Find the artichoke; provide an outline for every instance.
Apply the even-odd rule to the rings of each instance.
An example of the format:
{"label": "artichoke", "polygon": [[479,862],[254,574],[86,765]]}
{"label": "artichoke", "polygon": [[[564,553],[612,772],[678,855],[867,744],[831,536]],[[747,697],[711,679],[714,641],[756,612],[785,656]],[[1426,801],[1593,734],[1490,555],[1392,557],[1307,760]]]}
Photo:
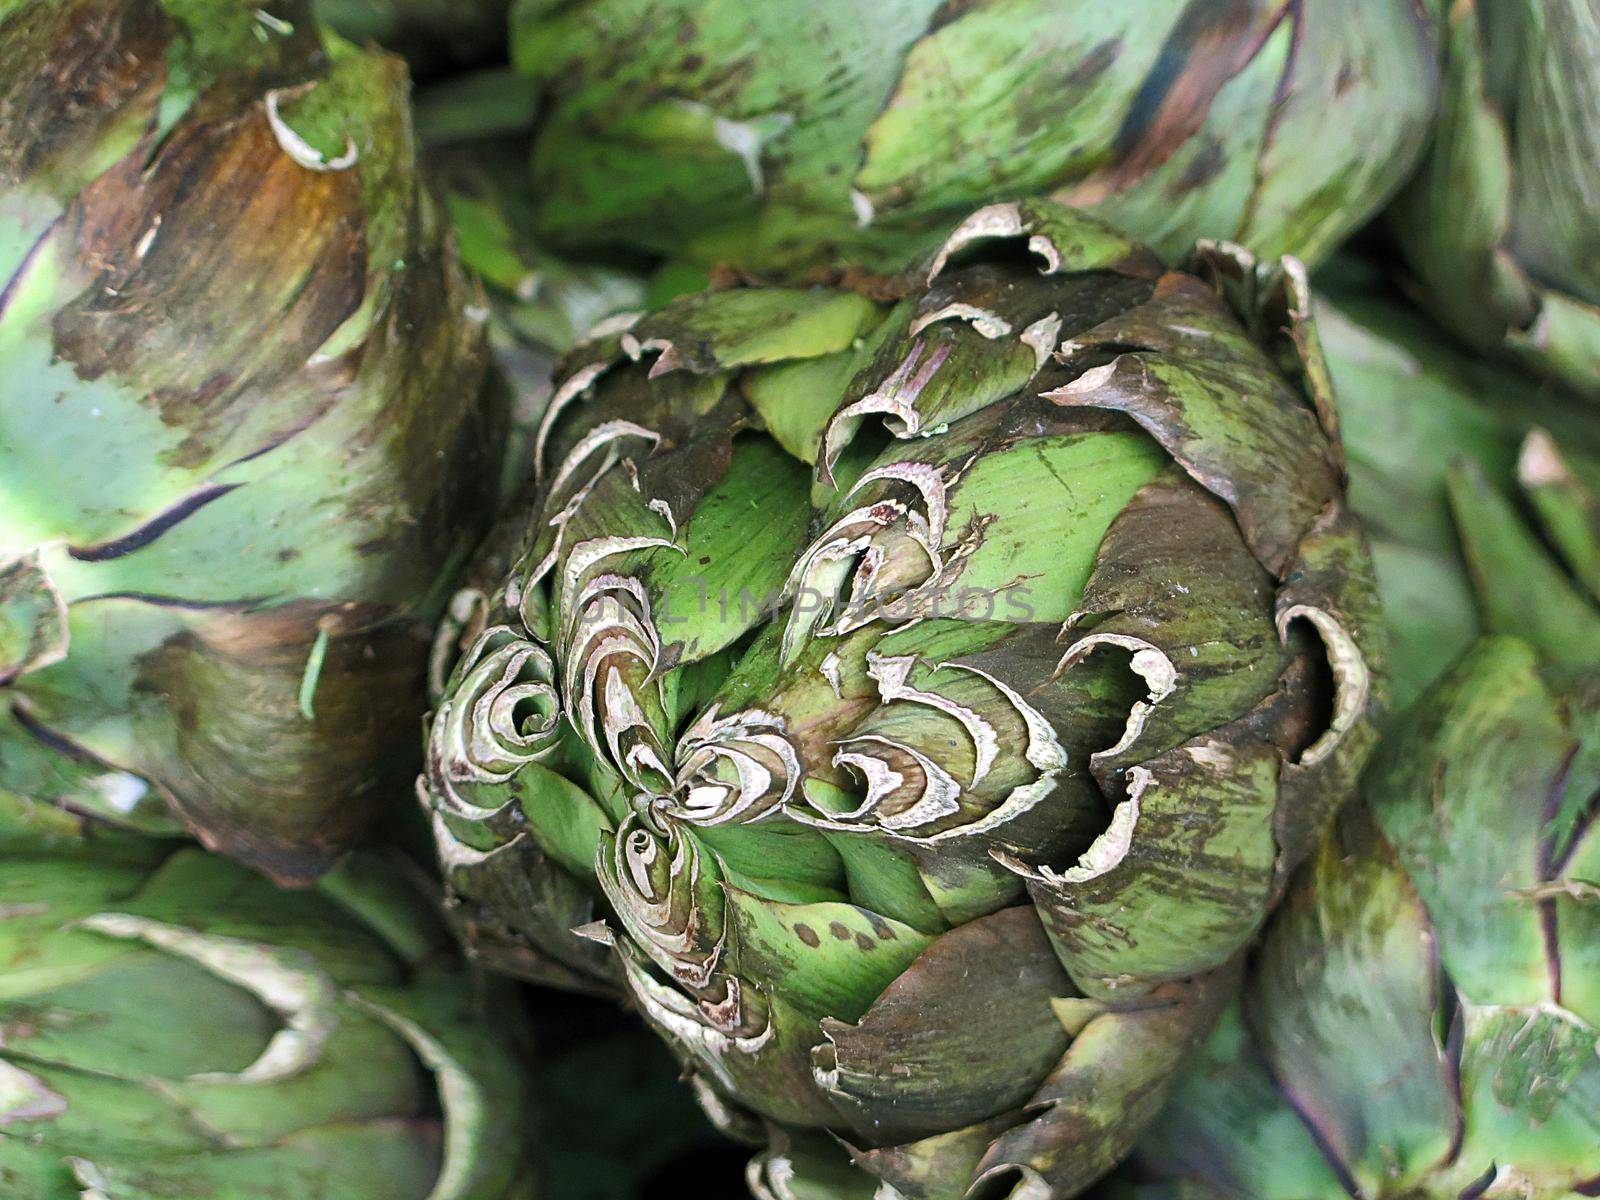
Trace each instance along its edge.
{"label": "artichoke", "polygon": [[1017,1198],[1071,1196],[1117,1161],[1231,993],[1238,953],[1348,787],[1370,742],[1376,606],[1360,536],[1343,508],[1336,415],[1297,263],[1258,266],[1238,249],[1205,247],[1184,275],[1109,227],[1042,201],[979,210],[890,295],[835,288],[728,287],[689,295],[601,334],[569,355],[541,428],[539,489],[494,584],[458,594],[441,639],[440,671],[458,653],[430,727],[424,794],[462,928],[489,965],[567,987],[627,995],[681,1056],[714,1120],[769,1147],[751,1168],[758,1195],[961,1197],[980,1179]]}
{"label": "artichoke", "polygon": [[1411,309],[1351,288],[1346,282],[1319,295],[1317,328],[1341,402],[1350,472],[1349,502],[1368,532],[1390,644],[1390,697],[1398,710],[1407,707],[1459,657],[1479,634],[1491,630],[1525,637],[1568,670],[1600,666],[1600,427],[1556,388],[1533,386],[1523,373],[1465,356]]}
{"label": "artichoke", "polygon": [[[326,877],[317,891],[283,892],[230,859],[142,839],[47,837],[37,827],[28,839],[8,839],[0,889],[0,1192],[4,1200],[273,1200],[288,1195],[346,1200],[526,1200],[533,1194],[526,1152],[528,1111],[514,1053],[520,1026],[515,1012],[502,1005],[492,1030],[475,1011],[471,985],[452,965],[444,932],[420,898],[369,858],[355,857]],[[19,820],[22,808],[0,796],[0,813]]]}
{"label": "artichoke", "polygon": [[1490,4],[1453,0],[1447,20],[1439,125],[1421,170],[1392,206],[1392,225],[1418,296],[1446,326],[1477,349],[1498,348],[1594,400],[1600,398],[1600,238],[1593,219],[1594,199],[1600,189],[1600,7],[1592,0],[1511,0]]}
{"label": "artichoke", "polygon": [[0,43],[0,481],[0,786],[160,833],[188,824],[207,842],[291,881],[317,875],[414,771],[414,722],[425,706],[426,637],[490,508],[504,411],[486,392],[482,297],[456,264],[446,222],[418,181],[401,63],[320,35],[302,8],[124,0],[39,0],[4,6]]}
{"label": "artichoke", "polygon": [[1423,150],[1438,87],[1434,0],[1145,0],[1137,5],[1070,0],[1006,0],[982,5],[931,0],[818,0],[804,4],[756,4],[732,0],[518,0],[512,16],[512,62],[547,93],[533,132],[532,168],[542,198],[540,231],[558,247],[624,246],[750,269],[797,272],[839,254],[873,269],[897,267],[976,205],[1017,195],[1048,195],[1111,219],[1169,257],[1186,252],[1197,235],[1232,238],[1267,256],[1292,253],[1314,262],[1382,207]]}
{"label": "artichoke", "polygon": [[1243,1013],[1231,1013],[1135,1156],[1142,1197],[1253,1200],[1335,1200],[1416,1197],[1555,1200],[1593,1194],[1600,1185],[1600,928],[1600,835],[1594,798],[1600,790],[1600,687],[1563,688],[1541,673],[1536,651],[1516,638],[1483,639],[1416,705],[1378,751],[1363,786],[1370,810],[1354,809],[1274,916],[1246,993]]}

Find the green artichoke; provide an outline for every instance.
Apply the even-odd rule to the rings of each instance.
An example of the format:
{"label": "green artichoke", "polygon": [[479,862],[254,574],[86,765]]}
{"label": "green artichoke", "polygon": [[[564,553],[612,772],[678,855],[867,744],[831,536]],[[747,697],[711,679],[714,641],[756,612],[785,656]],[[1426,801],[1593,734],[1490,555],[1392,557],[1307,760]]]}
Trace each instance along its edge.
{"label": "green artichoke", "polygon": [[401,63],[321,36],[300,6],[199,5],[177,0],[37,0],[0,6],[0,607],[0,786],[157,832],[176,831],[175,814],[207,842],[291,881],[321,872],[414,770],[414,723],[423,708],[426,637],[490,509],[504,411],[486,392],[482,293],[460,272],[441,211],[419,186]]}
{"label": "green artichoke", "polygon": [[1317,326],[1341,403],[1350,468],[1349,503],[1368,531],[1390,641],[1390,697],[1403,710],[1446,670],[1483,631],[1496,631],[1531,639],[1550,660],[1574,670],[1600,666],[1600,427],[1554,388],[1540,388],[1518,372],[1466,357],[1412,310],[1341,285],[1318,297]]}
{"label": "green artichoke", "polygon": [[[491,1029],[475,1010],[471,983],[452,964],[443,930],[420,897],[368,858],[349,859],[312,891],[284,893],[240,865],[193,848],[173,849],[142,839],[47,837],[37,827],[25,842],[7,836],[0,895],[0,1199],[16,1200],[278,1200],[287,1196],[350,1200],[526,1200],[534,1194],[527,1153],[528,1109],[517,1066],[519,1018],[502,1004]],[[0,814],[15,821],[22,810],[0,795]]]}
{"label": "green artichoke", "polygon": [[1600,814],[1600,686],[1571,691],[1543,678],[1534,649],[1517,639],[1493,636],[1477,643],[1383,743],[1364,782],[1368,810],[1352,810],[1272,921],[1239,1013],[1230,1014],[1135,1156],[1142,1197],[1248,1200],[1378,1200],[1391,1197],[1571,1200],[1600,1190]]}
{"label": "green artichoke", "polygon": [[753,4],[740,0],[519,0],[513,11],[512,62],[547,92],[533,135],[532,168],[542,200],[540,232],[559,247],[625,246],[710,263],[795,273],[839,255],[874,269],[898,267],[976,205],[1017,195],[1044,195],[1091,210],[1138,235],[1168,257],[1185,253],[1198,235],[1232,238],[1265,255],[1293,253],[1315,262],[1383,206],[1423,149],[1437,95],[1435,0],[1144,0],[1138,4],[1072,0],[817,0],[803,4]]}
{"label": "green artichoke", "polygon": [[751,1173],[761,1195],[961,1197],[980,1179],[1016,1198],[1071,1196],[1117,1161],[1230,994],[1238,953],[1344,793],[1368,748],[1376,611],[1363,546],[1343,507],[1336,416],[1297,264],[1258,267],[1239,250],[1203,248],[1188,276],[1107,227],[1045,202],[981,209],[889,297],[835,288],[733,287],[688,295],[582,345],[568,359],[540,432],[541,480],[517,545],[490,553],[492,584],[458,594],[440,646],[456,661],[431,726],[423,787],[461,927],[487,963],[537,980],[628,996],[681,1055],[714,1119],[770,1146]]}
{"label": "green artichoke", "polygon": [[1600,241],[1593,215],[1600,178],[1600,11],[1594,0],[1502,0],[1488,4],[1454,0],[1448,16],[1439,125],[1421,170],[1392,206],[1392,225],[1419,297],[1453,332],[1478,349],[1501,349],[1594,400],[1600,399]]}

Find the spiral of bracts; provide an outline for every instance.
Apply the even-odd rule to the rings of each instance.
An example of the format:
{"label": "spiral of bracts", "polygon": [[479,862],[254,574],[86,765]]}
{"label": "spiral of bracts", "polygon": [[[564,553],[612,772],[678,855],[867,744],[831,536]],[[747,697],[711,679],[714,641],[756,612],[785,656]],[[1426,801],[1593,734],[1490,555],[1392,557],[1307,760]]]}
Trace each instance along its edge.
{"label": "spiral of bracts", "polygon": [[1043,202],[980,209],[919,270],[861,287],[726,287],[602,327],[568,359],[539,431],[537,497],[503,537],[505,571],[456,597],[422,787],[467,939],[493,964],[544,982],[626,995],[679,1052],[718,1123],[766,1145],[750,1171],[757,1195],[785,1196],[810,1171],[860,1172],[880,1196],[957,1197],[980,1180],[1020,1197],[1071,1196],[1114,1164],[1161,1102],[1165,1070],[1205,1037],[1233,987],[1237,958],[1367,753],[1374,696],[1373,599],[1364,548],[1344,508],[1337,421],[1296,263],[1259,264],[1232,246],[1202,246],[1182,274],[1108,228]]}

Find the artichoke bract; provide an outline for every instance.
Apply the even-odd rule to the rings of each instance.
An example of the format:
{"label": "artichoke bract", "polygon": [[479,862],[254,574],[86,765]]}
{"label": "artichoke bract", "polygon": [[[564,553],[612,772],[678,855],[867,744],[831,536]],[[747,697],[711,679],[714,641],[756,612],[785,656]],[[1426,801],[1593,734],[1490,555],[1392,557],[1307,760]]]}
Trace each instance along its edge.
{"label": "artichoke bract", "polygon": [[1418,295],[1436,317],[1477,350],[1501,350],[1594,400],[1600,399],[1600,237],[1595,231],[1592,200],[1600,186],[1600,11],[1591,0],[1520,0],[1484,5],[1452,0],[1446,24],[1443,79],[1438,127],[1422,167],[1391,208],[1391,223]]}
{"label": "artichoke bract", "polygon": [[414,770],[414,724],[424,707],[426,637],[491,507],[504,404],[486,392],[482,297],[457,266],[443,217],[419,184],[401,62],[321,36],[299,5],[207,6],[152,0],[39,0],[6,6],[0,22],[0,640],[0,786],[158,833],[189,825],[208,843],[292,881],[322,871]]}
{"label": "artichoke bract", "polygon": [[491,1027],[476,1009],[472,985],[451,959],[448,936],[420,897],[370,858],[356,856],[325,878],[319,889],[285,893],[235,862],[197,850],[101,836],[75,845],[64,835],[6,844],[0,888],[0,1196],[8,1200],[275,1200],[288,1195],[346,1200],[529,1200],[528,1109],[517,1067],[518,1017],[502,1003]]}
{"label": "artichoke bract", "polygon": [[1412,309],[1341,286],[1318,293],[1317,328],[1341,403],[1350,468],[1349,503],[1368,533],[1390,644],[1389,695],[1397,711],[1406,708],[1485,631],[1521,635],[1566,672],[1600,667],[1600,428],[1558,388],[1532,384],[1523,372],[1467,356]]}
{"label": "artichoke bract", "polygon": [[1137,4],[1044,0],[959,5],[940,0],[827,0],[803,4],[750,4],[742,0],[519,0],[512,12],[512,61],[547,92],[533,135],[532,168],[541,198],[541,233],[563,247],[630,246],[697,261],[794,272],[838,256],[878,270],[922,251],[974,206],[1019,195],[1043,195],[1099,213],[1171,257],[1187,252],[1197,236],[1232,238],[1267,256],[1292,252],[1313,263],[1379,210],[1415,163],[1427,136],[1438,86],[1433,5],[1409,0],[1145,0]]}
{"label": "artichoke bract", "polygon": [[998,1195],[1071,1196],[1115,1163],[1230,995],[1238,953],[1348,787],[1370,741],[1376,606],[1361,538],[1343,508],[1336,418],[1298,264],[1258,265],[1236,248],[1205,247],[1184,275],[1111,228],[1044,201],[980,209],[889,297],[838,288],[735,287],[692,294],[576,348],[541,427],[540,490],[500,579],[457,595],[440,646],[461,651],[432,722],[423,789],[461,926],[486,964],[564,986],[626,994],[680,1054],[719,1124],[769,1144],[750,1176],[758,1194],[959,1197],[981,1179]]}
{"label": "artichoke bract", "polygon": [[1482,639],[1409,713],[1376,753],[1364,784],[1368,809],[1352,809],[1272,920],[1245,996],[1243,1014],[1231,1013],[1134,1157],[1143,1195],[1244,1200],[1378,1200],[1383,1197],[1511,1197],[1540,1200],[1592,1195],[1600,1184],[1600,968],[1595,953],[1600,907],[1600,835],[1594,798],[1600,788],[1600,687],[1567,689],[1544,677],[1534,648],[1516,638]]}

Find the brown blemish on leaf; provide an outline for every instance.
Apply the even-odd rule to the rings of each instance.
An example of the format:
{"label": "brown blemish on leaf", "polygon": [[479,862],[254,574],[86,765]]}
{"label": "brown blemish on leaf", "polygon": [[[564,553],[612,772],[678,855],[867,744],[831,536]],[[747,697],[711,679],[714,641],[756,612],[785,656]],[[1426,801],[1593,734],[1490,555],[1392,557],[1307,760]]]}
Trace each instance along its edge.
{"label": "brown blemish on leaf", "polygon": [[67,0],[57,3],[28,5],[5,20],[6,36],[0,43],[0,189],[8,189],[39,173],[50,173],[57,156],[95,138],[105,128],[128,119],[131,112],[147,108],[152,113],[166,82],[165,49],[172,35],[171,24],[157,0]]}
{"label": "brown blemish on leaf", "polygon": [[365,557],[381,556],[392,552],[394,545],[394,539],[386,535],[367,540],[357,545],[354,551],[359,555]]}
{"label": "brown blemish on leaf", "polygon": [[[327,868],[378,808],[400,794],[416,772],[414,717],[423,707],[427,633],[417,622],[398,620],[385,606],[299,602],[270,609],[216,614],[143,656],[136,688],[152,707],[146,720],[172,726],[160,736],[172,743],[172,759],[162,771],[181,813],[207,845],[247,859],[283,882],[307,882]],[[320,629],[330,634],[316,697],[316,719],[307,721],[299,710],[299,690],[306,662]]]}
{"label": "brown blemish on leaf", "polygon": [[1047,123],[1058,120],[1061,109],[1070,106],[1093,89],[1097,81],[1116,61],[1123,48],[1122,38],[1109,38],[1092,47],[1067,69],[1057,75],[1046,76],[1040,85],[1026,88],[1015,98],[1015,117],[1018,136],[1036,137]]}
{"label": "brown blemish on leaf", "polygon": [[1197,190],[1217,176],[1226,164],[1226,157],[1219,141],[1208,137],[1204,144],[1185,168],[1178,180],[1180,192]]}
{"label": "brown blemish on leaf", "polygon": [[1135,99],[1114,141],[1115,165],[1076,188],[1071,202],[1086,204],[1126,190],[1164,163],[1204,125],[1217,93],[1248,64],[1282,18],[1287,3],[1268,11],[1256,0],[1192,0],[1184,16],[1177,24]]}
{"label": "brown blemish on leaf", "polygon": [[820,937],[809,925],[801,923],[794,926],[796,935],[805,945],[813,949],[819,948],[821,942]]}
{"label": "brown blemish on leaf", "polygon": [[851,932],[842,922],[834,921],[829,925],[829,931],[834,938],[842,941],[846,941],[850,940],[852,936]]}
{"label": "brown blemish on leaf", "polygon": [[309,172],[280,149],[259,102],[240,108],[238,95],[218,91],[203,98],[146,163],[149,145],[139,147],[84,189],[64,218],[63,246],[87,286],[54,317],[55,350],[86,380],[110,374],[151,397],[165,423],[188,430],[192,439],[177,451],[185,466],[205,461],[208,442],[226,430],[231,408],[260,403],[259,391],[279,386],[305,363],[360,304],[367,284],[362,201],[356,172]]}
{"label": "brown blemish on leaf", "polygon": [[1064,82],[1073,89],[1088,87],[1115,62],[1122,49],[1123,39],[1117,36],[1098,43],[1065,78]]}

